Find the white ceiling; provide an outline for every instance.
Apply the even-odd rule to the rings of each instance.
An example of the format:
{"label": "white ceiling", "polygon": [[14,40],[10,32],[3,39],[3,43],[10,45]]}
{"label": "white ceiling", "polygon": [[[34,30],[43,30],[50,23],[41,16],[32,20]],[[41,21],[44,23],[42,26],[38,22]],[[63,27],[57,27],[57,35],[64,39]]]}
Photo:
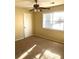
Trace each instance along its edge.
{"label": "white ceiling", "polygon": [[[49,7],[59,5],[64,4],[64,0],[38,0],[38,5],[39,3],[40,7]],[[35,4],[34,0],[15,0],[15,6],[17,7],[28,8],[32,8],[33,6],[33,4]],[[55,2],[53,5],[52,2]]]}

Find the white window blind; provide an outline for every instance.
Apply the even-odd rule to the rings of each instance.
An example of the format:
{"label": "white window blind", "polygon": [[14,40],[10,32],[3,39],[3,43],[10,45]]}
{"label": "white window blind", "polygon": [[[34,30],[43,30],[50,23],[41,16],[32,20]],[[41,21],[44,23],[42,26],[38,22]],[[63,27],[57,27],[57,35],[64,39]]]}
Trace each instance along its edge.
{"label": "white window blind", "polygon": [[58,30],[62,30],[63,32],[64,28],[64,12],[55,12],[51,13],[44,13],[43,16],[43,28],[51,29]]}

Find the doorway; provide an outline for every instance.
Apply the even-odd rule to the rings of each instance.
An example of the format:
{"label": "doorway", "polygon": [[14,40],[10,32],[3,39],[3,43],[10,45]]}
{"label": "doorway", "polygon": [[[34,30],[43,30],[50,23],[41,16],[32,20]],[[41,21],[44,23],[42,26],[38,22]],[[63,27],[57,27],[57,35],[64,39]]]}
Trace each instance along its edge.
{"label": "doorway", "polygon": [[32,17],[31,13],[24,13],[24,38],[28,37],[32,35]]}

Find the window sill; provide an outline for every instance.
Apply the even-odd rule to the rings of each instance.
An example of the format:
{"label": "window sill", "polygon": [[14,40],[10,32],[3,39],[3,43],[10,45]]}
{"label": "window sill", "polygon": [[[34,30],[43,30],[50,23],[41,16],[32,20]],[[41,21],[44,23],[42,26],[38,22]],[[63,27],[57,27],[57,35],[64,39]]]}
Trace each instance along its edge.
{"label": "window sill", "polygon": [[53,29],[49,28],[45,28],[41,27],[45,30],[52,31],[64,32],[64,30]]}

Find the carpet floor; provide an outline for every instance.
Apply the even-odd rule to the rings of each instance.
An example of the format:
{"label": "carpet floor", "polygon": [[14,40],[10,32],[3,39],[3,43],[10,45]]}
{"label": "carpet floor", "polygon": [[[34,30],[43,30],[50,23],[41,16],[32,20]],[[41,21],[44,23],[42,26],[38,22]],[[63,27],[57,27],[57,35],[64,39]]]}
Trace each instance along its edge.
{"label": "carpet floor", "polygon": [[64,59],[64,44],[59,43],[48,40],[38,37],[32,36],[34,37],[29,37],[25,39],[20,40],[15,42],[15,58],[18,59]]}

